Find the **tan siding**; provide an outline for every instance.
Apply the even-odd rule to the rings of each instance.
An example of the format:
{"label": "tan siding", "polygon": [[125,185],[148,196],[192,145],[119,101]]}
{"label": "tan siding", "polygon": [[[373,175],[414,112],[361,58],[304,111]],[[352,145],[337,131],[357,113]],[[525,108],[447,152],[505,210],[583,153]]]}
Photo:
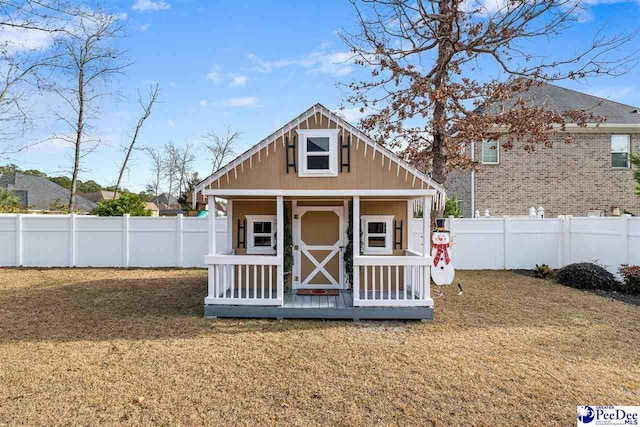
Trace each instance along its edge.
{"label": "tan siding", "polygon": [[407,201],[373,201],[363,200],[360,207],[361,215],[393,215],[396,222],[403,221],[403,228],[402,232],[403,236],[402,241],[402,249],[394,249],[393,255],[401,256],[404,255],[404,251],[407,247]]}
{"label": "tan siding", "polygon": [[[362,141],[356,144],[356,139],[352,136],[351,159],[351,172],[339,172],[339,176],[322,178],[312,177],[298,177],[291,167],[287,175],[285,168],[286,162],[282,136],[278,138],[267,149],[263,148],[260,152],[253,155],[251,160],[245,160],[242,166],[238,164],[237,169],[237,179],[233,170],[226,175],[211,184],[210,188],[233,189],[289,189],[309,190],[354,189],[403,189],[422,188],[419,179],[413,186],[413,175],[409,174],[406,180],[404,168],[400,170],[399,177],[397,171],[397,166],[394,162],[389,169],[390,158],[382,156],[380,152],[376,153],[373,160],[373,148],[369,146],[365,149],[366,143]],[[322,120],[309,119],[309,128],[327,129],[328,119],[318,113]],[[340,126],[340,132],[345,142],[349,132]],[[301,122],[300,129],[308,128],[306,122]],[[335,128],[336,124],[332,120],[330,128]],[[277,151],[273,149],[277,143]],[[292,131],[292,138],[296,133]]]}

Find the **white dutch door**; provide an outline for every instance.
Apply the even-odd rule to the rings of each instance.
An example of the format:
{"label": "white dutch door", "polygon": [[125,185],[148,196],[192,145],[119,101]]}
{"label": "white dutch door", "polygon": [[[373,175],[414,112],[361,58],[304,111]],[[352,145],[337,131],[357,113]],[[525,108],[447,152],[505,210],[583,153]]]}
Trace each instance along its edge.
{"label": "white dutch door", "polygon": [[343,263],[344,235],[344,206],[298,206],[294,212],[294,239],[295,269],[293,285],[294,289],[342,289],[344,284],[343,275],[344,267]]}

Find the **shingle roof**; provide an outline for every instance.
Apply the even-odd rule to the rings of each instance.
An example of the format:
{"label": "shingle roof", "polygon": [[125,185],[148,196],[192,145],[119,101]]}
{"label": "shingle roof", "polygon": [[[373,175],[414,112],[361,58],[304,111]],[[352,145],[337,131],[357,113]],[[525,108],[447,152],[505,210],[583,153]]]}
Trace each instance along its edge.
{"label": "shingle roof", "polygon": [[[19,173],[9,174],[0,175],[0,187],[7,188],[15,191],[20,197],[22,203],[22,207],[27,207],[37,210],[50,210],[52,205],[67,204],[70,196],[70,191],[49,180],[44,177]],[[81,196],[77,195],[75,208],[82,212],[90,212],[94,210],[97,205]]]}
{"label": "shingle roof", "polygon": [[[551,111],[561,114],[570,111],[585,111],[606,119],[605,123],[614,124],[640,124],[640,108],[620,103],[584,93],[554,85],[546,83],[541,85],[531,87],[528,91],[520,93],[512,102],[504,103],[507,109],[515,103],[515,99],[519,97],[526,101],[528,106],[542,106]],[[495,106],[488,111],[499,108]]]}

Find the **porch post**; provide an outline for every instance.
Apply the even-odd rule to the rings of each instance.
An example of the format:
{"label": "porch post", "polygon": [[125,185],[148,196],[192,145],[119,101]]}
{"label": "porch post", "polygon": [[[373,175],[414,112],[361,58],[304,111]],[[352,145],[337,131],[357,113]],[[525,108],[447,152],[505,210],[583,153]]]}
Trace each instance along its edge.
{"label": "porch post", "polygon": [[216,255],[216,230],[215,223],[216,217],[215,200],[215,196],[208,196],[208,208],[209,244],[209,255]]}
{"label": "porch post", "polygon": [[423,230],[423,256],[430,256],[430,238],[429,225],[431,218],[431,198],[426,195],[423,199],[423,222],[422,226]]}
{"label": "porch post", "polygon": [[284,203],[283,196],[277,196],[276,200],[277,206],[276,212],[277,216],[276,235],[277,242],[276,243],[278,263],[277,268],[277,300],[283,300],[284,278]]}
{"label": "porch post", "polygon": [[353,258],[352,262],[353,268],[353,281],[352,285],[354,302],[359,300],[360,274],[360,267],[356,264],[355,260],[360,254],[360,201],[359,196],[354,196],[353,199],[352,225],[353,253]]}
{"label": "porch post", "polygon": [[227,252],[233,253],[233,215],[232,211],[233,207],[233,199],[227,199],[227,207],[226,211],[227,217]]}

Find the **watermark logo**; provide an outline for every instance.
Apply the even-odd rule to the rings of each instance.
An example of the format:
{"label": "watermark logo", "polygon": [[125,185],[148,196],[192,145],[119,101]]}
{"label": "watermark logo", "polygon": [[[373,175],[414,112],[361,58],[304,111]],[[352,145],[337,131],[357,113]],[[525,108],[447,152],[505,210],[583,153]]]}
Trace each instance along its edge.
{"label": "watermark logo", "polygon": [[578,421],[584,424],[588,424],[592,422],[595,418],[595,412],[592,407],[588,406],[580,406],[582,407],[578,407]]}
{"label": "watermark logo", "polygon": [[640,406],[577,406],[577,423],[578,427],[609,426],[640,426]]}

